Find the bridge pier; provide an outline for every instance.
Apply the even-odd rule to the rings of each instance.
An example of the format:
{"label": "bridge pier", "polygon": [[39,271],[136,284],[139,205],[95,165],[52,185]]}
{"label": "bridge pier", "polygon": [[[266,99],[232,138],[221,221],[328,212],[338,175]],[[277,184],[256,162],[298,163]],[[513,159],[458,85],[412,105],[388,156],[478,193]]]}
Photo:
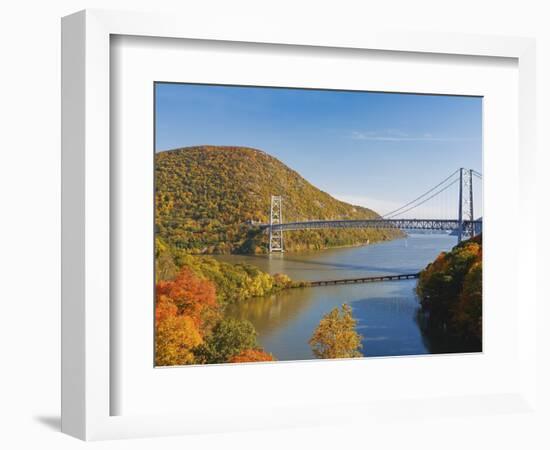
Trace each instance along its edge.
{"label": "bridge pier", "polygon": [[269,228],[269,253],[278,252],[284,252],[283,235],[283,228],[274,228],[274,225],[281,225],[283,220],[282,215],[282,197],[272,195],[271,198],[270,221]]}
{"label": "bridge pier", "polygon": [[[469,239],[475,236],[476,230],[474,224],[474,214],[473,191],[473,169],[468,169],[460,168],[459,193],[459,200],[458,204],[459,208],[458,213],[458,220],[459,224],[458,229],[458,243],[460,243],[465,235],[467,235]],[[466,176],[466,171],[469,174]]]}

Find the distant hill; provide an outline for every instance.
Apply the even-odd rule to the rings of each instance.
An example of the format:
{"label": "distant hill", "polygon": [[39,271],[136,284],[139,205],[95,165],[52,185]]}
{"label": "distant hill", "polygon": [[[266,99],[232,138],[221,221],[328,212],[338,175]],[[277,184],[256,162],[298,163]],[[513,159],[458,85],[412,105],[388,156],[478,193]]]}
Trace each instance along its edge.
{"label": "distant hill", "polygon": [[[250,226],[250,222],[269,222],[270,195],[283,195],[283,218],[285,222],[312,219],[355,219],[380,217],[377,213],[367,208],[351,205],[336,199],[312,185],[296,172],[275,158],[260,150],[242,147],[199,146],[160,152],[155,155],[156,195],[156,233],[165,243],[193,253],[261,253],[266,251],[267,238],[259,229]],[[290,251],[356,245],[394,238],[403,235],[399,230],[359,230],[347,229],[341,230],[300,231],[285,233],[285,248]]]}

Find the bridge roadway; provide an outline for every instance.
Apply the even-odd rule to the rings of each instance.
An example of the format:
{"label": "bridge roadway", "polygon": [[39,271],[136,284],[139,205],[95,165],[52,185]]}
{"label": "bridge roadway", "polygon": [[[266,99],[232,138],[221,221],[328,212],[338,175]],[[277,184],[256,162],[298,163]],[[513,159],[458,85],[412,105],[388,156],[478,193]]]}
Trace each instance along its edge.
{"label": "bridge roadway", "polygon": [[419,278],[420,273],[414,273],[410,274],[384,275],[379,276],[363,277],[358,278],[342,279],[328,280],[312,281],[307,283],[307,286],[313,287],[322,286],[342,284],[366,283],[373,282],[388,281],[392,281],[414,279]]}
{"label": "bridge roadway", "polygon": [[[417,230],[428,230],[451,231],[457,230],[460,224],[459,220],[445,219],[358,219],[354,220],[323,220],[311,221],[291,222],[279,224],[261,224],[260,227],[267,230],[271,227],[273,231],[289,231],[330,228],[369,228],[386,229],[391,228]],[[482,220],[473,220],[475,221],[464,220],[462,223],[463,229],[469,229],[473,224],[476,236],[481,232],[482,224]]]}

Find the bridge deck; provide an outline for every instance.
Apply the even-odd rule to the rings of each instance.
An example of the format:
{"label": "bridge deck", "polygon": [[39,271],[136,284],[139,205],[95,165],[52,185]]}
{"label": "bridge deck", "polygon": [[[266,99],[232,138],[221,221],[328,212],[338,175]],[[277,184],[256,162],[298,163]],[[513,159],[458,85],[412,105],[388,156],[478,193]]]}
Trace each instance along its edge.
{"label": "bridge deck", "polygon": [[356,278],[343,279],[329,280],[322,280],[309,282],[309,286],[313,287],[322,286],[342,284],[368,283],[370,282],[393,281],[400,280],[415,279],[419,277],[419,273],[409,274],[387,275]]}
{"label": "bridge deck", "polygon": [[385,228],[419,230],[429,230],[452,231],[456,230],[462,225],[463,229],[469,229],[473,227],[475,231],[474,234],[480,234],[483,221],[479,220],[470,221],[465,219],[462,223],[458,220],[450,219],[365,219],[363,220],[357,219],[355,220],[319,220],[295,222],[290,222],[278,224],[261,224],[259,228],[276,231],[288,231],[312,229],[341,228],[371,228],[380,229]]}

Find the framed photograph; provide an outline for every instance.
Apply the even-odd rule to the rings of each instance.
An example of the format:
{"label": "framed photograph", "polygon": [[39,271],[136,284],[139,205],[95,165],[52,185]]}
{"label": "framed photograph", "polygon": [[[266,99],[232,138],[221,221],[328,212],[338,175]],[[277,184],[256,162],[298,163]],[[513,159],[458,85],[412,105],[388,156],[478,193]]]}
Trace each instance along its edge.
{"label": "framed photograph", "polygon": [[535,399],[535,290],[526,283],[535,246],[534,237],[511,241],[506,223],[535,223],[529,207],[534,154],[534,43],[530,39],[442,34],[402,34],[377,30],[366,33],[284,30],[262,23],[240,30],[228,26],[205,28],[189,19],[150,14],[84,11],[62,19],[63,73],[63,246],[62,431],[87,440],[332,423],[353,418],[397,420],[396,401],[411,415],[486,414],[500,409],[525,412]]}
{"label": "framed photograph", "polygon": [[160,366],[282,361],[473,352],[482,352],[482,97],[271,87],[235,86],[156,82],[155,87],[155,365]]}

